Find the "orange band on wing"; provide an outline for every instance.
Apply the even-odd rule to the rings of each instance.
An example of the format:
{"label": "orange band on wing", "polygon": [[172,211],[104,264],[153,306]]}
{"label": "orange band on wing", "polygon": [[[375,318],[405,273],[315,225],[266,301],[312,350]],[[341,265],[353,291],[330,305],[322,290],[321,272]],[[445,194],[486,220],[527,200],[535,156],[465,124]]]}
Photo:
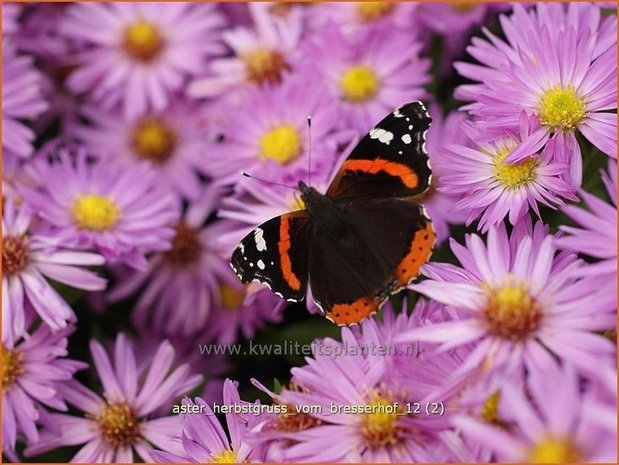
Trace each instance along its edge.
{"label": "orange band on wing", "polygon": [[404,164],[393,162],[379,158],[372,160],[363,160],[355,159],[346,161],[343,166],[343,170],[358,171],[373,174],[383,171],[391,176],[398,177],[407,188],[414,188],[418,186],[418,177],[416,173]]}
{"label": "orange band on wing", "polygon": [[368,296],[365,296],[349,304],[336,304],[324,315],[333,322],[339,325],[344,325],[357,324],[377,311],[381,302]]}
{"label": "orange band on wing", "polygon": [[425,228],[416,232],[410,246],[410,250],[400,263],[396,271],[395,275],[401,285],[406,286],[415,278],[419,275],[420,269],[428,260],[433,248],[435,240],[435,234],[431,223],[428,223]]}
{"label": "orange band on wing", "polygon": [[289,232],[289,219],[282,217],[280,225],[280,236],[278,246],[281,264],[281,270],[286,283],[294,290],[300,290],[302,284],[292,270],[292,263],[288,252],[291,248],[291,244]]}

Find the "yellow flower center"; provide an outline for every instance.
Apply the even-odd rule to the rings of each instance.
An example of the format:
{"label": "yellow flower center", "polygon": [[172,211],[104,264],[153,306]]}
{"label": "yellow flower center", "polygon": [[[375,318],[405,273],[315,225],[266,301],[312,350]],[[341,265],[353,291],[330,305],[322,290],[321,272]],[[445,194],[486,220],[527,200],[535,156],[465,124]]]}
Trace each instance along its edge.
{"label": "yellow flower center", "polygon": [[100,231],[107,230],[113,227],[118,221],[120,213],[120,209],[113,203],[111,199],[92,194],[87,195],[78,195],[71,207],[71,211],[74,221],[80,228],[93,231]]}
{"label": "yellow flower center", "polygon": [[583,458],[581,451],[570,443],[567,439],[560,439],[549,437],[544,440],[534,445],[528,453],[528,463],[570,463],[581,462]]}
{"label": "yellow flower center", "polygon": [[361,422],[361,433],[368,445],[376,448],[391,445],[395,445],[400,439],[400,434],[402,430],[398,423],[399,413],[403,412],[401,406],[394,410],[394,398],[388,395],[383,397],[376,392],[367,404],[373,407],[372,413],[363,414]]}
{"label": "yellow flower center", "polygon": [[513,340],[519,340],[527,337],[540,327],[543,317],[543,309],[537,300],[523,284],[510,284],[497,288],[488,288],[486,302],[483,312],[483,316],[489,332],[494,335]]}
{"label": "yellow flower center", "polygon": [[301,138],[297,129],[291,123],[285,123],[272,129],[261,137],[259,142],[261,159],[271,159],[283,165],[284,165],[297,158],[301,152]]}
{"label": "yellow flower center", "polygon": [[220,287],[220,299],[222,304],[225,309],[230,310],[234,310],[239,308],[243,305],[246,295],[244,291],[240,291],[226,284],[222,284]]}
{"label": "yellow flower center", "polygon": [[196,229],[183,223],[174,226],[175,231],[175,235],[173,239],[171,248],[166,252],[165,256],[170,263],[180,266],[187,266],[196,263],[200,258],[203,247]]}
{"label": "yellow flower center", "polygon": [[168,160],[173,154],[176,144],[176,135],[174,129],[161,119],[152,117],[139,120],[135,126],[131,138],[131,144],[138,158],[150,160],[155,163],[162,163]]}
{"label": "yellow flower center", "polygon": [[346,100],[353,102],[361,102],[369,100],[376,95],[379,84],[379,79],[371,68],[361,65],[349,68],[341,78],[339,84]]}
{"label": "yellow flower center", "polygon": [[235,451],[225,449],[218,453],[212,453],[211,456],[206,459],[206,463],[236,463],[237,459],[237,455]]}
{"label": "yellow flower center", "polygon": [[453,2],[448,3],[452,9],[457,12],[467,12],[477,7],[479,2],[457,1]]}
{"label": "yellow flower center", "polygon": [[248,80],[261,84],[270,83],[279,83],[282,79],[283,73],[292,69],[290,65],[285,60],[283,56],[279,51],[259,49],[252,53],[246,54],[240,58],[244,63]]}
{"label": "yellow flower center", "polygon": [[489,423],[496,424],[500,424],[502,423],[499,417],[498,410],[500,399],[500,391],[497,389],[487,398],[484,404],[480,413],[481,419]]}
{"label": "yellow flower center", "polygon": [[2,345],[0,356],[0,364],[2,371],[2,386],[3,390],[9,388],[24,371],[22,364],[24,355],[16,350],[11,350]]}
{"label": "yellow flower center", "polygon": [[539,101],[539,116],[541,124],[549,127],[554,130],[562,129],[565,131],[571,131],[579,126],[586,116],[586,107],[585,100],[579,97],[574,87],[570,86],[564,89],[558,84],[554,87],[544,92]]}
{"label": "yellow flower center", "polygon": [[509,142],[499,145],[493,156],[494,172],[495,178],[504,186],[510,189],[514,189],[526,184],[530,183],[536,179],[536,175],[537,161],[534,157],[530,157],[518,164],[509,164],[504,161],[515,147],[514,142]]}
{"label": "yellow flower center", "polygon": [[137,61],[143,62],[147,62],[151,61],[157,57],[163,49],[164,45],[164,39],[160,31],[155,25],[143,20],[138,20],[124,30],[123,43],[125,51],[130,57]]}
{"label": "yellow flower center", "polygon": [[124,403],[115,403],[111,404],[106,404],[102,405],[99,416],[96,417],[101,435],[108,443],[115,447],[133,445],[139,440],[140,434],[139,423],[134,412]]}
{"label": "yellow flower center", "polygon": [[391,13],[395,6],[395,4],[390,2],[357,2],[357,12],[360,19],[365,22],[371,22],[376,21]]}
{"label": "yellow flower center", "polygon": [[25,269],[29,261],[29,251],[28,240],[26,237],[8,236],[2,239],[2,271],[5,276],[19,273]]}

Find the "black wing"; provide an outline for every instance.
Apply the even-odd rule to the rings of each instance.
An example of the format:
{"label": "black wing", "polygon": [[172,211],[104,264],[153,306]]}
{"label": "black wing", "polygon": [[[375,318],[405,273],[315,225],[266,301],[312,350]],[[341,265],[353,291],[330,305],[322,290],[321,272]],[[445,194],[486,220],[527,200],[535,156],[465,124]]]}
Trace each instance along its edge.
{"label": "black wing", "polygon": [[299,301],[303,299],[307,290],[310,219],[309,212],[302,210],[275,217],[256,228],[243,239],[233,252],[230,263],[237,276],[245,283],[256,281],[266,284],[272,291],[289,301]]}
{"label": "black wing", "polygon": [[316,229],[311,237],[310,249],[309,278],[313,297],[332,321],[339,324],[352,324],[357,323],[374,313],[391,294],[401,289],[418,276],[421,267],[429,259],[435,240],[433,228],[421,205],[411,201],[397,198],[380,198],[372,199],[357,198],[348,200],[338,200],[339,206],[346,212],[347,226],[335,234],[322,233]]}
{"label": "black wing", "polygon": [[432,122],[422,102],[413,102],[401,106],[388,115],[379,123],[362,139],[342,166],[327,191],[328,196],[335,198],[363,196],[368,197],[407,197],[417,195],[429,188],[431,173],[428,156],[425,145],[425,135]]}

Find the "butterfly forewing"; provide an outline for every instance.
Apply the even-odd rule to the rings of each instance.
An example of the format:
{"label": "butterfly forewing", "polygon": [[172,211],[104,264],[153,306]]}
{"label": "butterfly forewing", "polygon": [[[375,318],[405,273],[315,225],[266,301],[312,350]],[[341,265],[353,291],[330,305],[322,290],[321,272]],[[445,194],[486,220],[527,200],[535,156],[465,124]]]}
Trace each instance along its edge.
{"label": "butterfly forewing", "polygon": [[422,193],[429,187],[431,172],[425,146],[425,139],[431,120],[422,102],[412,102],[399,107],[387,116],[366,135],[353,150],[338,172],[327,192],[329,197],[408,197]]}
{"label": "butterfly forewing", "polygon": [[231,265],[238,277],[245,283],[256,281],[266,284],[274,292],[290,301],[299,301],[304,298],[307,288],[308,253],[309,248],[310,218],[309,213],[303,210],[282,215],[274,218],[264,223],[250,233],[241,241],[232,254]]}

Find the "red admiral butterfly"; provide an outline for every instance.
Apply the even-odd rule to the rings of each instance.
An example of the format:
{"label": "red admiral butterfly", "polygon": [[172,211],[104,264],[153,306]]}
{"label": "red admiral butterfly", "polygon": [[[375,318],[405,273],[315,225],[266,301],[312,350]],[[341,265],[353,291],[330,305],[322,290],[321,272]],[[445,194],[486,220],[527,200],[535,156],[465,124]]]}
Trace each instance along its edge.
{"label": "red admiral butterfly", "polygon": [[428,190],[431,172],[425,146],[425,135],[432,122],[422,102],[412,102],[400,107],[386,117],[362,139],[342,166],[324,195],[302,181],[298,184],[305,209],[284,214],[265,222],[244,238],[233,252],[230,264],[243,283],[258,281],[265,284],[278,295],[290,301],[300,301],[305,297],[309,283],[313,297],[331,321],[340,325],[358,323],[379,309],[389,296],[405,287],[418,276],[421,267],[429,259],[435,240],[435,233],[422,205],[410,198]]}

